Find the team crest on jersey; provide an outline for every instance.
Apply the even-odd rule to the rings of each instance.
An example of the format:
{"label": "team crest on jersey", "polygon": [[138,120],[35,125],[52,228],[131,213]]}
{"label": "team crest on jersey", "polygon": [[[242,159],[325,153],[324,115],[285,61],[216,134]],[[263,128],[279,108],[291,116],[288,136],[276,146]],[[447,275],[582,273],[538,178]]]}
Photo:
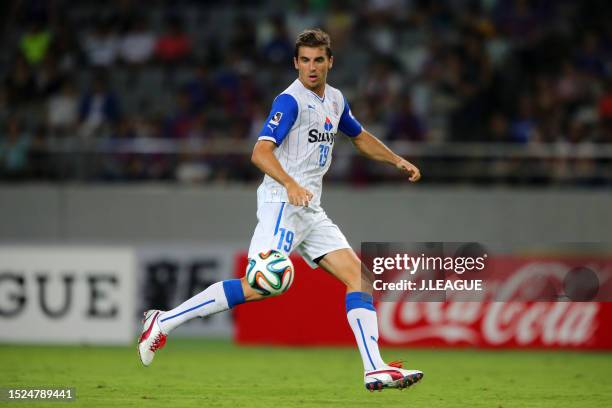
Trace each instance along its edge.
{"label": "team crest on jersey", "polygon": [[333,126],[329,117],[326,117],[326,120],[324,126],[325,131],[327,131],[328,132],[332,130]]}
{"label": "team crest on jersey", "polygon": [[271,119],[269,123],[278,126],[282,117],[283,113],[281,112],[276,112]]}
{"label": "team crest on jersey", "polygon": [[333,106],[334,112],[336,116],[339,114],[339,108],[337,102],[333,102]]}

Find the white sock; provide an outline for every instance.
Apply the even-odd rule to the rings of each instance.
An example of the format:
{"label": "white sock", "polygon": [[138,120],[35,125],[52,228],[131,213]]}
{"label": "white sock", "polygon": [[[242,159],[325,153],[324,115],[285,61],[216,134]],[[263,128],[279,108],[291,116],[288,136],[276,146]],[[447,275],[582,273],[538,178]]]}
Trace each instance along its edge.
{"label": "white sock", "polygon": [[378,344],[378,325],[376,312],[373,306],[372,300],[372,296],[364,292],[352,292],[347,294],[346,301],[347,319],[353,331],[362,359],[365,371],[377,370],[386,365],[380,355]]}
{"label": "white sock", "polygon": [[196,295],[184,302],[174,309],[161,313],[158,321],[162,332],[166,334],[183,323],[196,317],[204,317],[230,309],[236,305],[244,302],[244,296],[241,285],[240,279],[224,281],[215,283]]}

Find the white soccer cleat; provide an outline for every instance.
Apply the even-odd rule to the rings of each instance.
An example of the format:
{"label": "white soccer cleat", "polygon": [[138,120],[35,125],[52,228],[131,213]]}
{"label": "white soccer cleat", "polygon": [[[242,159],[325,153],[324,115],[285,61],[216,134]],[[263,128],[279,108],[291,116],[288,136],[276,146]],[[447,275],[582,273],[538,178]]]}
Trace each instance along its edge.
{"label": "white soccer cleat", "polygon": [[387,365],[376,370],[369,371],[365,372],[364,377],[365,385],[366,389],[372,392],[376,390],[381,391],[386,388],[396,388],[401,390],[415,384],[421,380],[424,376],[423,372],[416,370],[407,370],[402,368],[402,362],[392,362]]}
{"label": "white soccer cleat", "polygon": [[155,356],[155,352],[165,346],[167,335],[162,332],[159,326],[158,319],[161,312],[160,310],[150,310],[144,313],[143,326],[143,330],[138,342],[138,351],[141,361],[144,366],[149,366],[152,362]]}

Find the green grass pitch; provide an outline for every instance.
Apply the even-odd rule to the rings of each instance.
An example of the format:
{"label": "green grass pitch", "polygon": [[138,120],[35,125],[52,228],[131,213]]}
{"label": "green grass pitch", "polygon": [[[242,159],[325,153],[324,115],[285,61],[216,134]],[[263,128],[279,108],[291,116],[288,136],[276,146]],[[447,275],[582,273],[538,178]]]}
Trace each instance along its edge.
{"label": "green grass pitch", "polygon": [[407,349],[385,349],[382,354],[388,359],[404,359],[407,367],[421,369],[426,374],[423,382],[412,389],[400,392],[394,389],[371,393],[363,388],[361,361],[355,348],[316,348],[240,347],[224,341],[185,339],[169,339],[169,343],[158,355],[152,366],[145,368],[141,366],[134,347],[0,346],[0,387],[20,387],[53,386],[76,387],[77,402],[67,403],[45,402],[8,404],[0,401],[0,406],[141,407],[269,407],[276,408],[309,407],[495,407],[612,407],[612,353],[588,353],[543,351],[498,351]]}

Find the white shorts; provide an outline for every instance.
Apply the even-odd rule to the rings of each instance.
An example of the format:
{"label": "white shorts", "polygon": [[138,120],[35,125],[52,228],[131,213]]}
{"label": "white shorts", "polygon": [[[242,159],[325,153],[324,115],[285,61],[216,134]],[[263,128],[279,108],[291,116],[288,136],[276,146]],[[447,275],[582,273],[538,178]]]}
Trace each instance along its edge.
{"label": "white shorts", "polygon": [[338,227],[332,222],[322,210],[316,211],[307,207],[296,206],[283,202],[259,202],[257,213],[258,223],[255,229],[249,248],[248,256],[251,257],[258,253],[267,251],[271,249],[277,250],[288,255],[295,249],[314,270],[317,266],[314,260],[332,251],[350,247],[345,237]]}

